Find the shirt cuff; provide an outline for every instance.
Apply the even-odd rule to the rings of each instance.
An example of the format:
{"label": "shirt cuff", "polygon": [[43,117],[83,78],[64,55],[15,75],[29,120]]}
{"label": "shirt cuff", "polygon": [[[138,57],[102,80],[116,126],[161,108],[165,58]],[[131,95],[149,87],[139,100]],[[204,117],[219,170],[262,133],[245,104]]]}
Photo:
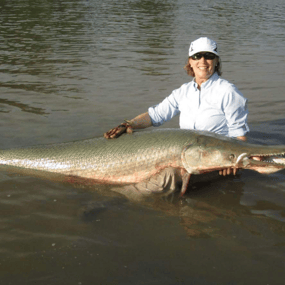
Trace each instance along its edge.
{"label": "shirt cuff", "polygon": [[148,113],[151,119],[152,123],[153,126],[156,127],[157,127],[163,124],[164,123],[160,121],[162,120],[159,120],[158,114],[157,116],[155,111],[154,110],[154,109],[156,106],[157,105],[150,107],[149,106]]}
{"label": "shirt cuff", "polygon": [[244,125],[243,126],[236,129],[229,129],[229,137],[235,137],[244,136],[250,131],[248,125],[246,124]]}

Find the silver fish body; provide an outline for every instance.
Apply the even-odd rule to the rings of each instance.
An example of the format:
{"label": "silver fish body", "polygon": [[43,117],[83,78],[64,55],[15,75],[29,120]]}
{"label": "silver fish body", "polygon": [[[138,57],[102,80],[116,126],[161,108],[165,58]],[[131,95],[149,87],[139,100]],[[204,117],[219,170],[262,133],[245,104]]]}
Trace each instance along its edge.
{"label": "silver fish body", "polygon": [[158,173],[163,169],[168,167],[183,168],[183,164],[181,160],[181,154],[184,147],[190,143],[194,138],[187,131],[175,130],[167,130],[169,131],[157,130],[159,131],[140,132],[136,132],[131,135],[124,135],[117,139],[111,140],[107,140],[103,138],[96,138],[73,142],[32,147],[15,149],[0,151],[0,164],[29,169],[40,170],[91,179],[101,182],[112,183],[134,183],[142,181]]}
{"label": "silver fish body", "polygon": [[[243,168],[252,169],[264,173],[272,173],[285,168],[284,158],[285,146],[265,146],[255,145],[207,132],[176,129],[159,129],[155,130],[135,132],[131,135],[125,134],[117,139],[108,140],[104,138],[89,139],[81,141],[0,151],[0,164],[7,165],[23,169],[32,169],[97,180],[101,183],[136,183],[144,181],[160,173],[166,169],[173,169],[181,171],[181,177],[187,173],[188,175],[183,183],[187,183],[190,174],[198,174],[228,168]],[[253,157],[261,157],[260,161],[256,161]],[[267,161],[262,157],[272,157]]]}

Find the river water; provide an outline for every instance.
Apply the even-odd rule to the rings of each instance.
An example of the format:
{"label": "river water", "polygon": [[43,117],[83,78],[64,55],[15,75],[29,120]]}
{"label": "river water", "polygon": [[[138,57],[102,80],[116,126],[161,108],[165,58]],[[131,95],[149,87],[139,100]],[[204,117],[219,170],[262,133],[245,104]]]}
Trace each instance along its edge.
{"label": "river water", "polygon": [[[190,79],[183,70],[190,42],[201,36],[209,36],[218,42],[223,65],[223,77],[235,84],[249,101],[250,142],[265,144],[285,144],[284,93],[285,55],[285,8],[283,0],[188,1],[184,0],[120,0],[0,0],[1,21],[0,38],[0,149],[77,140],[99,136],[112,127],[145,111]],[[165,284],[284,284],[285,273],[285,171],[266,176],[249,171],[242,171],[237,176],[205,182],[193,183],[183,200],[177,198],[153,201],[149,203],[137,203],[112,192],[110,187],[65,184],[5,171],[0,171],[0,284],[44,284]],[[178,120],[174,119],[162,127],[178,127]]]}

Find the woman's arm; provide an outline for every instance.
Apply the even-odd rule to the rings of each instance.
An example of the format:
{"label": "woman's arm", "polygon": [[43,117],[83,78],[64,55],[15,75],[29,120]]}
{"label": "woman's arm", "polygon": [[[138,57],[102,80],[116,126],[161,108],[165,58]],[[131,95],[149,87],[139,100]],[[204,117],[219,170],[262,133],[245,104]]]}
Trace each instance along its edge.
{"label": "woman's arm", "polygon": [[118,137],[122,134],[126,132],[128,133],[132,133],[133,131],[133,129],[142,129],[153,126],[152,125],[152,121],[147,111],[146,113],[141,114],[129,121],[126,121],[118,126],[112,129],[105,133],[104,132],[104,137],[107,139],[113,139]]}
{"label": "woman's arm", "polygon": [[152,122],[150,117],[148,113],[149,112],[144,112],[146,113],[141,114],[129,121],[129,122],[133,129],[142,129],[153,126],[152,125]]}

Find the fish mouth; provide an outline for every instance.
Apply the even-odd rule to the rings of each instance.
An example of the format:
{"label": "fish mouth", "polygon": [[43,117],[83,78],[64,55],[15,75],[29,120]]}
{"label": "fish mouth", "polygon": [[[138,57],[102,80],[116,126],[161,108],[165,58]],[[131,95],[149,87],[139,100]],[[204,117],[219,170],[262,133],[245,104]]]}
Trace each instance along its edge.
{"label": "fish mouth", "polygon": [[258,154],[260,155],[252,155],[247,158],[249,159],[262,162],[264,163],[265,162],[269,163],[278,164],[284,165],[285,163],[285,154],[274,154],[262,155]]}
{"label": "fish mouth", "polygon": [[237,160],[237,165],[242,165],[242,168],[255,170],[261,173],[272,173],[280,170],[285,168],[285,153],[271,154],[250,154],[243,153],[245,154],[240,155]]}

